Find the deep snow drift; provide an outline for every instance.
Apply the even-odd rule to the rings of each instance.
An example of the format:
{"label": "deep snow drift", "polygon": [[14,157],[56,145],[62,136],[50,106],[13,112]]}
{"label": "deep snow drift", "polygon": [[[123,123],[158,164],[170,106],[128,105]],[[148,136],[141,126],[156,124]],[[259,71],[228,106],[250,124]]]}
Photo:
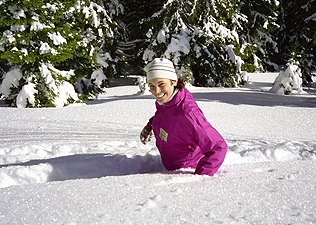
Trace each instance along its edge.
{"label": "deep snow drift", "polygon": [[87,105],[73,105],[63,108],[29,109],[6,108],[0,101],[0,137],[0,224],[316,224],[316,193],[316,92],[315,88],[304,88],[304,93],[286,96],[268,93],[277,74],[250,74],[251,83],[242,88],[189,88],[209,121],[224,137],[229,147],[226,159],[219,171],[214,177],[193,175],[191,170],[168,172],[163,168],[153,140],[146,145],[140,144],[139,135],[142,128],[155,111],[154,100],[150,95],[138,95],[138,86],[127,86],[111,88],[97,100],[91,102]]}

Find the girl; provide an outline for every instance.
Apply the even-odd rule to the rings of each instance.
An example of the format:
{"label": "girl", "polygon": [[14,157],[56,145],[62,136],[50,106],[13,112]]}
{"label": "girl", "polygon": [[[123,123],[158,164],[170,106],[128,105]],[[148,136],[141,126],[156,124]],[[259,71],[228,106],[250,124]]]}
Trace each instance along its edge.
{"label": "girl", "polygon": [[195,168],[195,174],[206,174],[211,176],[215,174],[223,162],[227,151],[227,145],[222,137],[210,124],[206,119],[191,94],[185,87],[183,77],[178,79],[172,62],[166,59],[155,58],[151,63],[146,66],[145,70],[147,74],[147,81],[149,84],[150,91],[156,99],[156,113],[149,121],[140,134],[141,141],[145,144],[150,140],[152,130],[156,139],[156,145],[159,150],[163,164],[167,170],[176,170],[182,168]]}

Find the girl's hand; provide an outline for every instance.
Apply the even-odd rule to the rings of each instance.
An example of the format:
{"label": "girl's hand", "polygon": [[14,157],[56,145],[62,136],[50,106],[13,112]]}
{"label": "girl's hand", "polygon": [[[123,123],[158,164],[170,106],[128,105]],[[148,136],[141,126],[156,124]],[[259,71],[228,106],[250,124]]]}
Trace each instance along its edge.
{"label": "girl's hand", "polygon": [[140,134],[140,139],[143,144],[148,144],[146,143],[150,141],[153,134],[151,129],[150,129],[148,125],[146,125],[143,129]]}

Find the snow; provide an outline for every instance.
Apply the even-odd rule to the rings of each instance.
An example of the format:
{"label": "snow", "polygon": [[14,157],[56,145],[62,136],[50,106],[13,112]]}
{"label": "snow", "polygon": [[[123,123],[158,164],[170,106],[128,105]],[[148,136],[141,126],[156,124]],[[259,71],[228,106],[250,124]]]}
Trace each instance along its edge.
{"label": "snow", "polygon": [[306,22],[310,20],[316,21],[316,13],[313,14],[304,20]]}
{"label": "snow", "polygon": [[51,48],[47,42],[43,42],[41,41],[40,43],[39,54],[42,54],[40,55],[45,54],[52,53],[53,55],[57,55],[58,53],[55,49]]}
{"label": "snow", "polygon": [[281,94],[299,93],[303,91],[302,88],[302,76],[301,71],[298,65],[297,66],[298,63],[293,60],[290,61],[290,62],[286,64],[287,68],[283,71],[282,69],[277,77],[270,91],[274,93]]}
{"label": "snow", "polygon": [[[7,30],[3,32],[3,37],[7,39],[9,42],[10,43],[14,42],[16,40],[14,36],[13,35],[12,31],[8,30]],[[4,42],[1,42],[0,44],[2,45]]]}
{"label": "snow", "polygon": [[72,84],[64,81],[60,84],[59,85],[59,92],[58,90],[59,95],[53,101],[57,108],[58,107],[63,107],[63,106],[68,104],[68,99],[73,99],[74,101],[78,101],[79,99],[77,93],[76,93],[74,88]]}
{"label": "snow", "polygon": [[91,79],[95,80],[95,84],[98,84],[96,85],[101,86],[103,81],[106,80],[107,80],[107,78],[103,72],[103,70],[101,69],[97,69],[99,70],[95,70],[91,75]]}
{"label": "snow", "polygon": [[54,3],[55,4],[45,3],[47,4],[42,7],[45,8],[46,8],[55,13],[56,13],[57,9],[58,11],[58,7],[60,7],[60,6]]}
{"label": "snow", "polygon": [[60,45],[64,43],[67,43],[67,41],[64,37],[63,38],[59,32],[55,33],[57,32],[52,33],[48,32],[48,37],[52,40],[54,45]]}
{"label": "snow", "polygon": [[[44,29],[45,28],[50,28],[50,27],[43,24],[37,21],[35,21],[31,23],[31,25],[30,30],[33,31],[39,31]],[[35,16],[33,16],[33,19],[37,20],[39,19]]]}
{"label": "snow", "polygon": [[172,62],[173,61],[175,65],[178,65],[180,60],[181,54],[181,52],[185,54],[188,54],[190,51],[190,40],[185,30],[187,28],[182,28],[184,29],[181,29],[180,33],[171,38],[171,41],[167,49],[164,54],[166,57],[167,58],[171,58],[172,54],[173,56],[174,54]]}
{"label": "snow", "polygon": [[15,69],[10,71],[4,75],[4,79],[3,79],[1,84],[0,85],[0,93],[7,97],[8,97],[11,91],[10,89],[12,88],[16,88],[19,84],[19,81],[22,77],[22,71],[19,69],[21,68],[15,68]]}
{"label": "snow", "polygon": [[[163,28],[158,32],[157,39],[158,43],[166,43],[166,33],[164,28]],[[147,36],[149,36],[148,34]]]}
{"label": "snow", "polygon": [[232,63],[236,64],[238,74],[242,72],[241,67],[243,63],[243,61],[240,56],[236,56],[233,49],[234,49],[234,46],[233,45],[229,45],[226,47],[226,51],[227,51],[229,56]]}
{"label": "snow", "polygon": [[24,108],[27,106],[27,102],[28,103],[33,106],[35,105],[35,99],[34,95],[37,94],[37,90],[35,88],[35,84],[31,83],[27,83],[29,84],[24,85],[18,95],[16,99],[16,104],[18,108]]}
{"label": "snow", "polygon": [[190,87],[190,90],[209,121],[224,137],[229,147],[226,159],[219,171],[214,177],[195,175],[190,169],[168,172],[163,168],[158,151],[154,144],[155,139],[144,146],[139,140],[139,133],[155,111],[154,100],[150,94],[137,94],[139,90],[138,86],[124,86],[108,88],[105,94],[87,104],[75,104],[61,108],[10,108],[0,101],[0,136],[0,224],[316,224],[316,188],[316,152],[316,92],[315,88],[305,88],[301,94],[277,95],[269,92],[278,73],[257,73],[248,75],[251,82],[242,88],[204,88]]}
{"label": "snow", "polygon": [[24,9],[20,9],[15,5],[13,6],[9,6],[9,8],[8,8],[11,13],[13,14],[13,18],[16,19],[21,19],[19,18],[23,17],[25,18],[26,16],[24,12]]}

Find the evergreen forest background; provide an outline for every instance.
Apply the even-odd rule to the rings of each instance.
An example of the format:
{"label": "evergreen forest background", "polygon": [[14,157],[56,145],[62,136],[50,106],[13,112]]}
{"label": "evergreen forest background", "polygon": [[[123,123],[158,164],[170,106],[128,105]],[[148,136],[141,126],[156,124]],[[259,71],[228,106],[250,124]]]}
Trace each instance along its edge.
{"label": "evergreen forest background", "polygon": [[[164,57],[173,61],[179,74],[183,75],[187,81],[194,80],[195,86],[216,86],[233,87],[244,83],[243,71],[250,72],[263,71],[280,71],[289,61],[294,62],[300,67],[304,85],[308,85],[312,80],[313,73],[316,69],[315,55],[316,35],[316,0],[277,1],[273,0],[158,0],[115,0],[99,1],[77,0],[54,1],[48,0],[0,0],[0,98],[11,106],[17,106],[18,97],[26,96],[25,107],[48,107],[57,106],[57,100],[63,94],[67,100],[63,105],[76,101],[85,101],[103,92],[107,86],[109,78],[135,74],[144,75],[143,67],[155,57]],[[64,92],[71,86],[75,93]]]}

